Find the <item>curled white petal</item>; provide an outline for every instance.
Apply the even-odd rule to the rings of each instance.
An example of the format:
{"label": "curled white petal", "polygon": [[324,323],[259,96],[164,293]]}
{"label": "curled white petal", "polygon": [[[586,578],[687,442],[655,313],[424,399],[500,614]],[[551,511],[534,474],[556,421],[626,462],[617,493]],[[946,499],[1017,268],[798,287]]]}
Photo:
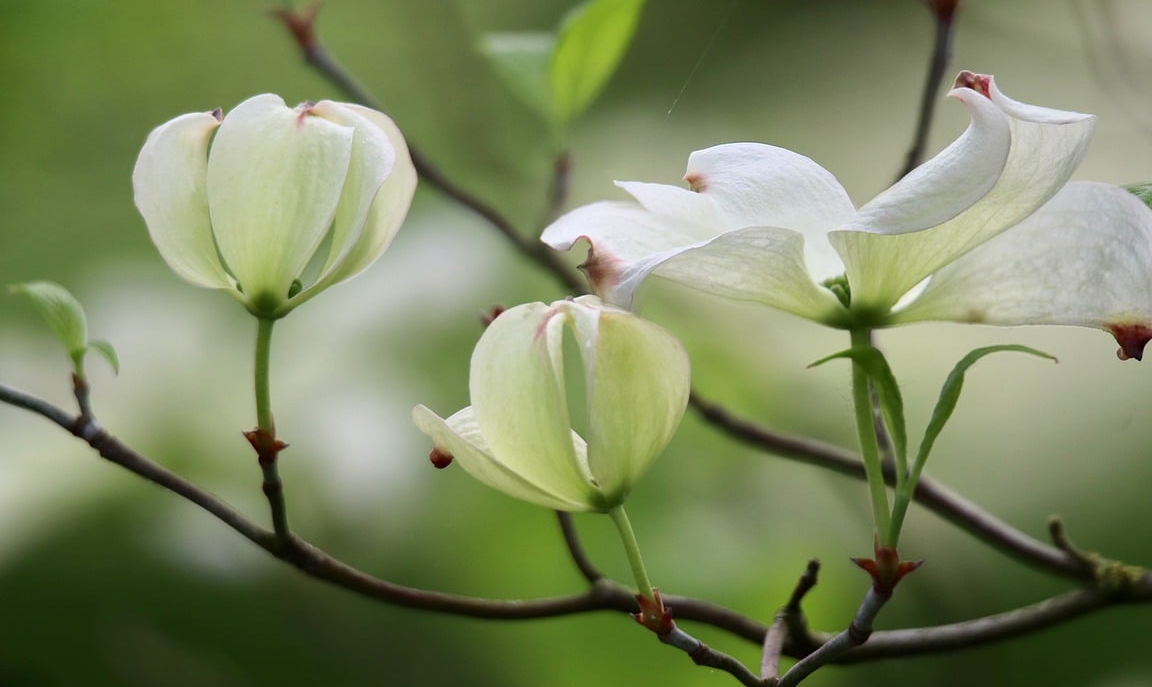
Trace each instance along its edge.
{"label": "curled white petal", "polygon": [[219,125],[219,119],[212,113],[193,113],[178,117],[158,127],[151,132],[140,153],[133,172],[134,201],[144,219],[153,242],[166,262],[179,276],[196,285],[211,288],[230,289],[232,284],[219,259],[212,231],[205,182],[210,138]]}
{"label": "curled white petal", "polygon": [[[869,223],[853,227],[870,231],[836,231],[830,237],[845,262],[854,305],[887,310],[915,285],[940,268],[1031,215],[1064,185],[1085,153],[1094,125],[1094,116],[1022,105],[1002,96],[988,77],[970,76],[984,92],[961,88],[956,91],[974,114],[973,126],[964,137],[987,137],[999,141],[998,127],[986,125],[985,120],[995,121],[997,115],[988,111],[988,102],[995,106],[1009,126],[1010,142],[1002,171],[992,187],[977,200],[941,224],[917,230],[918,221],[936,217],[930,212],[922,217],[916,211],[891,202],[917,186],[923,187],[928,202],[945,202],[947,192],[929,179],[916,179],[914,184],[891,197],[882,196],[875,212],[864,214]],[[888,214],[893,225],[910,231],[896,235],[878,233]],[[963,144],[966,149],[987,157],[994,148],[974,141]],[[964,199],[958,195],[947,214],[954,212]],[[987,181],[976,173],[975,187],[982,188]],[[903,198],[907,204],[922,202],[914,195]],[[955,151],[950,147],[940,155],[951,156]],[[958,169],[964,170],[967,162],[957,161]],[[935,161],[924,166],[935,170]],[[982,162],[973,169],[987,169]],[[955,183],[969,183],[959,176]]]}

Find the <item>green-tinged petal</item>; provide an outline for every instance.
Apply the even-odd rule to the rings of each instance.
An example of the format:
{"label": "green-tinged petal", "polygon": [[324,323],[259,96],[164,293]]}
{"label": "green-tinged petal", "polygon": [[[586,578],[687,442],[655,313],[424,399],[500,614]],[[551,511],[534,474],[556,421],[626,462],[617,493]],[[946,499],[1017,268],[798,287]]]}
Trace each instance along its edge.
{"label": "green-tinged petal", "polygon": [[146,223],[152,240],[163,258],[180,277],[198,286],[225,289],[232,288],[232,284],[219,259],[213,234],[206,188],[209,140],[220,123],[215,113],[194,113],[180,116],[154,129],[148,137],[138,157],[132,176],[135,203]]}
{"label": "green-tinged petal", "polygon": [[571,11],[560,27],[550,67],[554,111],[559,123],[563,124],[581,113],[599,93],[617,67],[629,45],[638,23],[644,0],[589,0]]}
{"label": "green-tinged petal", "polygon": [[351,163],[332,230],[331,248],[317,281],[293,300],[293,307],[333,284],[351,278],[371,265],[386,249],[398,231],[407,213],[416,185],[416,174],[405,140],[394,122],[384,114],[359,105],[322,101],[311,110],[314,114],[355,129]]}
{"label": "green-tinged petal", "polygon": [[636,263],[621,273],[620,282],[623,288],[634,288],[648,272],[721,297],[760,303],[813,320],[836,324],[844,310],[831,291],[817,286],[812,280],[806,268],[803,239],[800,234],[789,230],[764,227],[750,227],[723,234],[710,241],[652,257],[645,261]]}
{"label": "green-tinged petal", "polygon": [[307,105],[290,110],[277,95],[262,95],[247,99],[226,116],[217,134],[208,159],[207,190],[212,223],[221,255],[244,293],[249,310],[263,317],[278,317],[294,280],[298,278],[331,227],[349,166],[354,129],[308,113]]}
{"label": "green-tinged petal", "polygon": [[437,448],[453,456],[455,462],[480,481],[513,497],[552,509],[567,511],[590,511],[592,507],[586,500],[572,499],[562,493],[554,493],[530,481],[500,461],[490,450],[481,433],[472,408],[466,408],[444,420],[422,404],[413,408],[413,420],[417,428],[429,436]]}
{"label": "green-tinged petal", "polygon": [[86,318],[82,305],[67,289],[57,283],[46,281],[38,281],[12,285],[8,289],[13,293],[27,295],[58,341],[62,343],[69,355],[75,360],[82,356],[88,346]]}
{"label": "green-tinged petal", "polygon": [[[1084,155],[1094,124],[1093,116],[1023,105],[1003,96],[989,78],[964,73],[957,82],[974,86],[957,88],[952,94],[968,105],[973,115],[973,125],[962,139],[962,156],[952,147],[941,153],[960,172],[958,177],[948,169],[940,169],[941,179],[967,187],[951,193],[935,181],[934,174],[914,172],[907,188],[899,185],[870,211],[861,211],[868,224],[850,226],[863,231],[837,231],[830,236],[846,265],[855,308],[887,310],[909,290],[927,276],[1031,215],[1063,186]],[[994,153],[994,147],[975,140],[984,136],[998,137],[997,127],[989,125],[988,101],[1007,117],[1011,143],[1002,171],[992,188],[966,209],[934,227],[918,226],[954,212],[987,183],[981,158]],[[908,209],[919,204],[941,203],[946,211]],[[926,164],[930,171],[939,167],[934,161]],[[889,234],[880,232],[890,219]],[[972,179],[966,180],[965,171],[971,167]],[[912,195],[914,191],[925,194],[923,198]]]}
{"label": "green-tinged petal", "polygon": [[470,371],[470,394],[477,421],[491,453],[512,471],[545,491],[567,495],[573,500],[588,503],[594,500],[595,490],[591,483],[584,456],[578,454],[573,441],[566,396],[561,345],[566,315],[542,303],[530,303],[511,308],[500,315],[490,324],[473,352]]}
{"label": "green-tinged petal", "polygon": [[570,314],[588,377],[589,430],[588,459],[590,468],[604,496],[604,508],[619,505],[649,466],[667,445],[680,423],[687,403],[690,384],[689,357],[675,337],[659,327],[628,312],[601,305],[595,297],[585,297],[559,305]]}
{"label": "green-tinged petal", "polygon": [[897,315],[898,321],[947,320],[1005,325],[1040,324],[1077,325],[1105,329],[1116,336],[1126,357],[1138,358],[1152,333],[1152,210],[1122,188],[1094,182],[1072,182],[1031,217],[937,272],[919,297]]}
{"label": "green-tinged petal", "polygon": [[804,255],[813,280],[818,282],[843,273],[843,264],[828,240],[828,232],[850,220],[856,211],[846,192],[832,174],[809,158],[779,147],[756,143],[735,143],[716,146],[691,153],[685,179],[699,195],[713,199],[725,219],[726,231],[747,227],[777,227],[796,231],[804,237]]}
{"label": "green-tinged petal", "polygon": [[478,48],[514,94],[546,120],[552,121],[555,111],[553,104],[550,77],[550,63],[556,39],[550,32],[516,32],[511,33],[492,33],[485,35]]}

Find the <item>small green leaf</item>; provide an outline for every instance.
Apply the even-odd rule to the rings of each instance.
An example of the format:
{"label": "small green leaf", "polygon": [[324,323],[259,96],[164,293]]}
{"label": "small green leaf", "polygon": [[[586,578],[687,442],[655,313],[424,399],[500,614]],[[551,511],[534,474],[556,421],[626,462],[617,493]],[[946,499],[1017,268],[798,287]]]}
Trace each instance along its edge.
{"label": "small green leaf", "polygon": [[551,90],[549,80],[549,66],[556,40],[552,34],[544,32],[519,32],[515,33],[493,33],[485,36],[479,47],[480,51],[516,96],[551,123],[554,114]]}
{"label": "small green leaf", "polygon": [[1056,361],[1055,356],[1021,345],[997,345],[973,350],[958,362],[943,385],[936,405],[927,427],[908,480],[898,489],[894,500],[889,538],[894,544],[897,539],[909,505],[912,499],[916,485],[936,440],[951,416],[958,402],[967,370],[982,358],[992,353],[1003,351],[1013,351],[1026,353]]}
{"label": "small green leaf", "polygon": [[1152,208],[1152,182],[1146,182],[1123,186],[1126,190],[1134,195],[1146,205]]}
{"label": "small green leaf", "polygon": [[936,440],[951,416],[958,402],[963,386],[965,374],[969,368],[982,358],[992,353],[1004,351],[1016,351],[1056,361],[1055,357],[1044,352],[1022,345],[998,345],[975,349],[959,361],[944,383],[918,452],[913,470],[913,480],[918,478]]}
{"label": "small green leaf", "polygon": [[45,281],[38,281],[8,286],[10,292],[29,296],[35,306],[55,336],[64,346],[77,367],[88,345],[86,320],[82,305],[64,288],[56,283]]}
{"label": "small green leaf", "polygon": [[833,359],[848,358],[862,367],[877,391],[885,425],[889,430],[897,465],[897,472],[902,480],[907,470],[907,435],[902,396],[897,382],[883,354],[873,346],[859,346],[831,355],[812,363],[809,367],[815,367]]}
{"label": "small green leaf", "polygon": [[602,89],[619,64],[635,32],[645,0],[590,0],[573,9],[565,18],[559,30],[556,47],[551,59],[550,72],[555,117],[562,126],[582,112]]}
{"label": "small green leaf", "polygon": [[89,342],[88,351],[94,351],[101,355],[109,364],[112,368],[114,373],[118,375],[120,369],[119,364],[118,356],[113,346],[108,342],[101,340]]}

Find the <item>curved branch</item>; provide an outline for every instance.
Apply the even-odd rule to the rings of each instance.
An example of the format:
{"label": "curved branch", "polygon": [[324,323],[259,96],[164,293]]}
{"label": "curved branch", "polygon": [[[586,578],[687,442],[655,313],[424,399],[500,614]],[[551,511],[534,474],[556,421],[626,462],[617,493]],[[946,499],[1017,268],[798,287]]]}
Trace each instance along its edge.
{"label": "curved branch", "polygon": [[556,513],[565,543],[573,562],[585,580],[591,584],[595,584],[605,578],[604,574],[594,565],[581,543],[570,512],[558,511]]}
{"label": "curved branch", "polygon": [[1121,602],[1147,603],[1152,601],[1152,576],[1146,571],[1127,593],[1119,594],[1102,589],[1090,589],[1078,590],[1044,600],[1031,605],[994,615],[935,627],[885,631],[874,633],[866,644],[847,653],[839,662],[848,663],[877,659],[943,652],[972,647],[1008,638],[1017,637],[1065,622]]}

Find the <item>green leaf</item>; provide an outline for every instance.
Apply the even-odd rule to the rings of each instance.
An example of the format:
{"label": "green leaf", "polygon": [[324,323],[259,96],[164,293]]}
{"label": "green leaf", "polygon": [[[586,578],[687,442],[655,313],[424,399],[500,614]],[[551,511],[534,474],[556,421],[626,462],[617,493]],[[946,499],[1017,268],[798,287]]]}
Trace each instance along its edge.
{"label": "green leaf", "polygon": [[554,113],[549,75],[549,66],[556,40],[552,34],[544,32],[517,32],[513,33],[492,33],[485,36],[478,49],[517,97],[547,120],[552,121]]}
{"label": "green leaf", "polygon": [[918,452],[913,470],[913,480],[917,479],[939,435],[950,418],[958,402],[967,370],[982,358],[992,353],[1004,351],[1020,352],[1056,361],[1055,357],[1044,352],[1022,345],[998,345],[975,349],[959,361],[944,383]]}
{"label": "green leaf", "polygon": [[958,362],[944,383],[938,400],[927,427],[908,480],[897,491],[893,506],[889,538],[894,544],[897,539],[908,507],[911,502],[917,483],[936,440],[953,413],[959,399],[967,370],[982,358],[992,353],[1003,351],[1012,351],[1021,352],[1056,361],[1054,356],[1032,348],[1020,345],[997,345],[973,350]]}
{"label": "green leaf", "polygon": [[99,354],[107,361],[112,368],[114,373],[118,375],[120,369],[119,364],[118,356],[113,346],[108,342],[101,340],[89,342],[87,352],[94,351]]}
{"label": "green leaf", "polygon": [[901,481],[907,472],[907,435],[902,396],[897,382],[883,354],[873,346],[859,346],[828,356],[813,363],[808,367],[815,367],[833,359],[848,358],[862,367],[877,391],[884,422],[889,431],[897,464],[897,473]]}
{"label": "green leaf", "polygon": [[82,305],[65,288],[56,283],[45,281],[38,281],[9,286],[9,292],[28,296],[55,336],[65,347],[69,355],[78,366],[79,362],[88,346],[86,320]]}
{"label": "green leaf", "polygon": [[550,67],[554,115],[562,126],[582,112],[602,89],[619,64],[635,32],[645,0],[591,0],[573,9],[565,18],[560,28]]}
{"label": "green leaf", "polygon": [[1152,208],[1152,182],[1146,182],[1142,183],[1134,184],[1123,186],[1126,190],[1134,195],[1146,205]]}

